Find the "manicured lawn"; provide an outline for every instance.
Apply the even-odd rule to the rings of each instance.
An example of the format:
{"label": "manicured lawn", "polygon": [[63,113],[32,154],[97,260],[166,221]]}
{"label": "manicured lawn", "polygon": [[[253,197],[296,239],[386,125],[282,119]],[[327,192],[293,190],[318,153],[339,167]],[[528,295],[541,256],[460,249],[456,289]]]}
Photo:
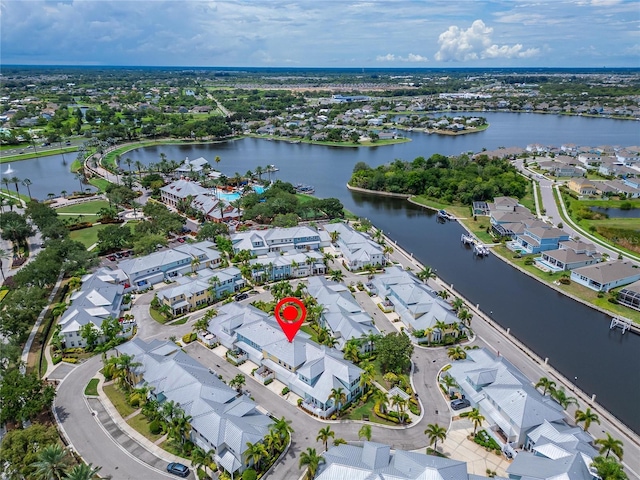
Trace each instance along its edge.
{"label": "manicured lawn", "polygon": [[363,415],[368,416],[369,422],[374,423],[385,425],[398,425],[378,417],[375,415],[374,410],[375,400],[374,402],[373,397],[371,394],[367,402],[355,408],[342,418],[346,419],[355,420],[363,420]]}
{"label": "manicured lawn", "polygon": [[80,242],[88,248],[89,247],[97,242],[98,232],[103,229],[109,226],[105,224],[101,225],[97,225],[87,228],[70,232],[70,238]]}
{"label": "manicured lawn", "polygon": [[131,414],[136,410],[128,404],[124,393],[115,386],[115,384],[110,384],[103,387],[105,393],[116,409],[120,414],[124,419]]}
{"label": "manicured lawn", "polygon": [[168,438],[167,440],[166,440],[159,444],[159,447],[168,452],[177,456],[184,458],[188,458],[181,454],[173,445]]}
{"label": "manicured lawn", "polygon": [[104,192],[106,189],[111,183],[105,179],[101,178],[90,178],[89,183]]}
{"label": "manicured lawn", "polygon": [[109,208],[109,202],[104,200],[97,200],[63,207],[55,210],[59,213],[83,214],[84,215],[97,214],[97,212],[103,208]]}
{"label": "manicured lawn", "polygon": [[84,391],[84,394],[90,396],[97,396],[98,392],[97,388],[99,381],[97,378],[94,378],[89,381]]}
{"label": "manicured lawn", "polygon": [[130,426],[140,433],[148,439],[153,442],[157,441],[158,439],[162,437],[162,434],[152,434],[149,430],[149,422],[147,418],[141,413],[140,413],[128,419],[127,422]]}
{"label": "manicured lawn", "polygon": [[413,196],[411,200],[422,205],[438,210],[443,209],[454,215],[455,217],[460,218],[465,218],[472,217],[470,207],[463,205],[452,205],[443,203],[431,198],[428,198],[424,196]]}
{"label": "manicured lawn", "polygon": [[153,308],[149,309],[151,317],[156,321],[161,324],[164,324],[168,322],[168,319],[163,316],[159,311]]}

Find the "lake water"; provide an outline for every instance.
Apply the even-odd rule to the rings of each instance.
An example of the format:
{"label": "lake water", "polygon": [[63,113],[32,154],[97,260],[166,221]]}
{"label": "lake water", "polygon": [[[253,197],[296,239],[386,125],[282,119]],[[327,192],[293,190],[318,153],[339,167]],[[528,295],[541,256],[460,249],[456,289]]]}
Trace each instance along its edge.
{"label": "lake water", "polygon": [[[640,208],[636,208],[628,210],[624,210],[616,208],[590,207],[590,210],[599,213],[607,214],[609,218],[640,218]],[[640,222],[637,227],[640,229]]]}
{"label": "lake water", "polygon": [[[404,201],[349,192],[345,186],[357,161],[364,161],[372,165],[387,163],[396,159],[411,160],[419,156],[427,157],[434,153],[449,154],[513,146],[523,147],[531,143],[559,146],[565,143],[584,145],[635,145],[639,143],[638,123],[629,121],[546,115],[483,112],[491,126],[484,132],[454,137],[407,132],[413,142],[391,146],[364,148],[343,148],[273,141],[251,138],[215,144],[147,147],[130,152],[126,157],[146,163],[159,162],[161,152],[175,160],[203,157],[212,160],[219,155],[222,161],[213,167],[229,176],[273,164],[280,169],[270,177],[297,183],[314,185],[318,197],[337,197],[355,214],[369,219],[425,264],[434,267],[441,278],[486,312],[492,312],[492,318],[543,358],[548,357],[550,364],[568,378],[578,377],[577,386],[590,395],[595,393],[599,402],[636,432],[640,432],[640,416],[636,413],[640,400],[640,379],[637,356],[640,351],[640,336],[609,331],[609,318],[548,288],[492,256],[479,261],[460,245],[461,226],[453,222],[442,224],[436,222],[433,213]],[[63,173],[58,166],[50,172],[65,178],[70,192],[77,183],[70,173]],[[35,181],[31,193],[42,199],[50,190],[47,184],[38,186]],[[18,169],[29,171],[32,160],[11,164],[19,178],[24,178]]]}

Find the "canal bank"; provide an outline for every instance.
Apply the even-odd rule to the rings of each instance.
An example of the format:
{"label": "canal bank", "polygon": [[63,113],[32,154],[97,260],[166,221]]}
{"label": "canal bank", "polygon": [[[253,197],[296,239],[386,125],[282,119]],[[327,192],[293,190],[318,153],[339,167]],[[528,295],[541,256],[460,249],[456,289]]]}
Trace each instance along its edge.
{"label": "canal bank", "polygon": [[[491,318],[491,312],[483,311],[479,304],[474,305],[455,289],[453,284],[448,284],[437,276],[430,280],[431,286],[435,291],[446,290],[450,295],[463,299],[467,307],[474,315],[476,322],[471,324],[475,335],[497,355],[502,355],[525,374],[534,386],[542,375],[555,382],[557,386],[565,388],[568,394],[576,397],[581,404],[579,408],[583,410],[587,407],[598,414],[601,422],[602,432],[608,432],[615,438],[619,438],[624,442],[626,462],[622,462],[630,473],[640,479],[640,438],[622,421],[615,416],[597,401],[597,394],[590,395],[582,390],[573,382],[553,367],[549,358],[542,358],[533,351],[512,334],[509,328],[505,328]],[[423,264],[388,235],[383,232],[386,242],[394,248],[394,257],[404,266],[420,271],[425,268]],[[576,407],[572,406],[567,411],[570,416],[574,414]],[[599,437],[598,433],[593,433],[595,437]]]}

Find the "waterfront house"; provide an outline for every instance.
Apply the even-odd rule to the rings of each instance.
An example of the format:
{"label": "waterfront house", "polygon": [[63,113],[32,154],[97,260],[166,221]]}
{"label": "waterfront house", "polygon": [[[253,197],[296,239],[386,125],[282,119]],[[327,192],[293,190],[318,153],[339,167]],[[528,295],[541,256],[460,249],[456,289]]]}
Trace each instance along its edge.
{"label": "waterfront house", "polygon": [[190,161],[188,157],[186,157],[182,164],[175,170],[176,175],[179,176],[191,177],[200,175],[209,163],[204,157],[200,157]]}
{"label": "waterfront house", "polygon": [[597,189],[595,183],[585,178],[571,178],[567,184],[568,188],[576,193],[581,196],[592,196],[597,194]]}
{"label": "waterfront house", "polygon": [[633,309],[640,311],[640,281],[637,281],[629,285],[619,291],[618,300],[619,303]]}
{"label": "waterfront house", "polygon": [[582,242],[569,240],[560,242],[558,250],[543,251],[541,257],[536,259],[536,262],[553,271],[566,271],[597,263],[601,261],[601,256],[597,251],[595,245]]}
{"label": "waterfront house", "polygon": [[323,308],[320,320],[321,324],[329,329],[332,335],[337,341],[336,347],[341,350],[348,341],[353,339],[362,340],[360,347],[361,352],[366,352],[372,350],[372,345],[364,339],[370,335],[380,335],[379,331],[374,325],[371,316],[362,309],[347,287],[340,283],[327,280],[322,277],[313,277],[308,279],[307,291]]}
{"label": "waterfront house", "polygon": [[[65,348],[83,347],[87,345],[80,332],[85,325],[92,324],[99,332],[105,319],[119,319],[123,308],[123,299],[125,286],[121,284],[123,280],[118,271],[113,271],[106,268],[102,268],[91,274],[85,275],[82,279],[81,288],[70,295],[70,305],[58,321]],[[119,336],[131,335],[134,322],[122,323],[123,329]],[[103,336],[98,337],[98,343],[102,343],[107,339]]]}
{"label": "waterfront house", "polygon": [[447,479],[466,480],[487,478],[479,475],[471,475],[467,473],[467,467],[466,462],[397,449],[392,450],[390,446],[365,440],[362,445],[340,445],[331,447],[323,454],[324,462],[319,465],[316,480],[362,480],[369,479],[374,480],[383,479],[404,480],[431,479],[436,480]]}
{"label": "waterfront house", "polygon": [[165,186],[160,189],[161,195],[161,201],[165,204],[176,209],[182,205],[186,205],[202,213],[205,220],[215,222],[238,220],[241,214],[239,210],[226,201],[222,199],[217,198],[214,192],[201,186],[197,182],[186,179],[180,179]]}
{"label": "waterfront house", "polygon": [[385,266],[385,258],[383,248],[366,234],[356,231],[348,225],[344,223],[335,223],[333,224],[325,224],[323,229],[331,235],[334,231],[337,238],[335,244],[340,250],[344,258],[345,266],[350,270],[360,270],[370,266]]}
{"label": "waterfront house", "polygon": [[571,280],[593,290],[606,292],[613,288],[632,283],[640,279],[640,268],[631,261],[611,261],[583,267],[573,270],[571,274]]}
{"label": "waterfront house", "polygon": [[538,253],[549,250],[555,250],[559,248],[559,243],[569,240],[570,236],[563,230],[546,225],[542,226],[526,227],[522,234],[516,234],[512,248],[521,250],[527,253]]}
{"label": "waterfront house", "polygon": [[234,252],[237,253],[243,250],[247,250],[253,255],[265,255],[270,252],[304,251],[315,250],[319,250],[321,246],[328,246],[328,236],[323,236],[316,230],[306,226],[300,226],[288,228],[276,228],[264,230],[253,230],[236,233],[231,236]]}
{"label": "waterfront house", "polygon": [[562,422],[545,422],[527,434],[523,452],[518,452],[513,462],[508,466],[507,471],[510,479],[519,480],[523,478],[534,480],[555,480],[561,478],[569,480],[593,480],[598,478],[591,468],[592,460],[598,455],[598,451],[591,445],[593,438],[579,427],[574,427]]}
{"label": "waterfront house", "polygon": [[524,445],[527,433],[545,422],[558,422],[563,420],[564,416],[562,407],[548,396],[544,396],[533,387],[530,381],[514,366],[503,357],[494,355],[485,348],[474,350],[468,350],[466,359],[454,361],[445,375],[451,376],[456,381],[459,390],[470,402],[472,407],[477,407],[485,418],[489,433],[501,444],[513,448],[520,448]]}
{"label": "waterfront house", "polygon": [[190,439],[198,446],[206,451],[215,450],[214,461],[229,473],[241,472],[254,463],[247,455],[247,444],[262,443],[274,421],[259,411],[257,405],[245,395],[240,395],[218,378],[216,373],[205,367],[185,353],[174,342],[154,340],[148,343],[136,337],[131,341],[117,347],[117,355],[130,355],[138,366],[133,367],[129,380],[134,387],[149,387],[149,397],[161,403],[172,401],[190,417]]}
{"label": "waterfront house", "polygon": [[194,198],[202,194],[211,194],[210,190],[201,186],[196,182],[185,179],[180,179],[165,186],[160,189],[161,197],[161,201],[165,204],[170,206],[176,208],[180,201],[185,201],[189,196]]}
{"label": "waterfront house", "polygon": [[236,360],[248,359],[260,367],[265,367],[276,375],[274,377],[303,399],[302,407],[319,416],[325,418],[332,414],[337,406],[331,395],[332,388],[342,388],[348,403],[362,393],[359,383],[362,370],[344,359],[341,352],[333,348],[319,345],[310,340],[310,336],[301,330],[290,343],[272,316],[251,306],[244,306],[232,303],[222,306],[218,311],[218,315],[210,321],[208,329],[226,347],[232,351]]}

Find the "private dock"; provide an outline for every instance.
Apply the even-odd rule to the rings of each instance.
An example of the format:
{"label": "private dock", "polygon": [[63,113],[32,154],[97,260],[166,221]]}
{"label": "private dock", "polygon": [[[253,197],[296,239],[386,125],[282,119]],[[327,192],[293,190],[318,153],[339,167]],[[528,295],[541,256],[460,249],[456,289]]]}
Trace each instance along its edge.
{"label": "private dock", "polygon": [[631,329],[631,321],[627,319],[615,317],[613,317],[610,324],[610,330],[617,328],[619,328],[622,330],[622,334]]}

